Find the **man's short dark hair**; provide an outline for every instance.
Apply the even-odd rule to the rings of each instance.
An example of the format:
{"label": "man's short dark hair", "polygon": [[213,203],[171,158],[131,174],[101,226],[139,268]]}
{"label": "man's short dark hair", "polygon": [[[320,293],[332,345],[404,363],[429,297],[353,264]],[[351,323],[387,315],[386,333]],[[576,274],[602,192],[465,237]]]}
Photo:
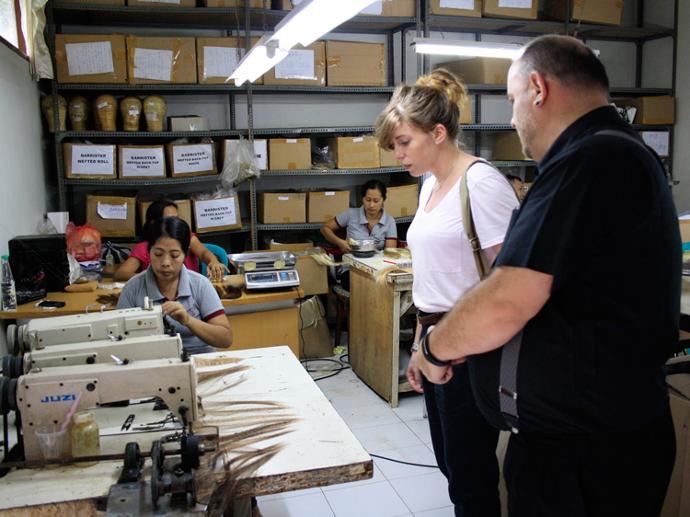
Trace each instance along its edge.
{"label": "man's short dark hair", "polygon": [[608,77],[604,66],[591,49],[575,38],[569,36],[555,35],[544,35],[533,40],[526,45],[523,53],[519,60],[523,65],[526,71],[536,71],[544,75],[554,78],[567,86],[578,88],[598,88],[608,93],[609,85]]}

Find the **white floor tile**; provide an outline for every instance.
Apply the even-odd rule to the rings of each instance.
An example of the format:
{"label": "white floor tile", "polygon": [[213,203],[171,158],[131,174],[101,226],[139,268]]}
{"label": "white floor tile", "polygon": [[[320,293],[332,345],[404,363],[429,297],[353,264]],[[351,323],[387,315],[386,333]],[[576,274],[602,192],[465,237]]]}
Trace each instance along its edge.
{"label": "white floor tile", "polygon": [[[436,468],[412,466],[378,458],[374,458],[375,465],[379,467],[384,476],[389,480],[404,477],[415,476],[437,472]],[[436,460],[432,451],[425,445],[410,447],[380,452],[380,455],[391,458],[408,462],[429,465],[436,465]]]}
{"label": "white floor tile", "polygon": [[382,401],[376,401],[358,405],[346,405],[338,403],[333,404],[336,410],[348,426],[352,429],[357,429],[361,428],[387,424],[399,423],[400,419],[387,404]]}
{"label": "white floor tile", "polygon": [[354,434],[363,446],[368,452],[377,452],[414,446],[423,444],[421,441],[403,422],[396,423],[353,430]]}
{"label": "white floor tile", "polygon": [[321,487],[324,492],[335,490],[339,490],[345,488],[349,488],[369,484],[377,483],[386,481],[386,479],[382,472],[376,464],[374,464],[374,469],[372,478],[363,480],[331,485]]}
{"label": "white floor tile", "polygon": [[449,506],[447,507],[441,508],[420,512],[415,512],[414,517],[454,517],[455,515],[453,506]]}
{"label": "white floor tile", "polygon": [[412,512],[417,512],[445,507],[452,504],[448,496],[447,479],[439,472],[436,473],[390,480],[390,483]]}
{"label": "white floor tile", "polygon": [[337,517],[391,517],[409,514],[410,510],[387,481],[350,488],[346,488],[324,492],[326,498]]}
{"label": "white floor tile", "polygon": [[271,499],[267,500],[262,497],[258,498],[259,509],[264,517],[333,517],[334,514],[330,506],[323,493],[319,492],[295,497]]}
{"label": "white floor tile", "polygon": [[431,436],[429,426],[428,419],[417,418],[419,419],[408,420],[404,422],[412,432],[425,444],[431,446]]}
{"label": "white floor tile", "polygon": [[404,394],[401,394],[399,400],[399,406],[392,409],[402,421],[415,420],[423,418],[424,397],[422,394],[412,393],[408,393]]}

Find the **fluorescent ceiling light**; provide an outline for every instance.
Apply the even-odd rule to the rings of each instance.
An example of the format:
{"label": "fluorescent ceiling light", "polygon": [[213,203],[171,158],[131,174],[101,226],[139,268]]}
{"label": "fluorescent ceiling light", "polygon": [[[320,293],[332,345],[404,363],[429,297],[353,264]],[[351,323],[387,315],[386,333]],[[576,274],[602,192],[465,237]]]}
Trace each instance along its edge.
{"label": "fluorescent ceiling light", "polygon": [[289,51],[278,48],[275,43],[269,41],[270,36],[263,36],[247,54],[243,58],[231,76],[235,81],[236,86],[240,86],[246,81],[253,82],[271,68],[287,57]]}
{"label": "fluorescent ceiling light", "polygon": [[482,41],[446,40],[427,38],[415,38],[413,42],[415,46],[416,53],[442,55],[458,56],[481,57],[503,58],[515,60],[522,54],[523,49],[523,45]]}
{"label": "fluorescent ceiling light", "polygon": [[278,46],[282,49],[289,50],[298,43],[304,46],[311,44],[319,38],[354,16],[362,10],[375,2],[377,0],[303,0],[294,10],[277,25],[271,39],[278,42]]}

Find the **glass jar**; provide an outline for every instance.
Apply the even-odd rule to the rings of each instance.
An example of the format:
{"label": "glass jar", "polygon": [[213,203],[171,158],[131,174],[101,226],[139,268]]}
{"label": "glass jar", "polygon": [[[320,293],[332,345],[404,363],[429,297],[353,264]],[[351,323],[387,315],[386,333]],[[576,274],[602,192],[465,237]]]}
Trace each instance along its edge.
{"label": "glass jar", "polygon": [[[84,456],[96,456],[100,455],[99,429],[95,417],[94,413],[86,411],[76,413],[73,417],[70,432],[71,445],[73,458],[77,459]],[[96,465],[96,461],[90,462],[80,462],[75,464],[79,466],[87,466]]]}

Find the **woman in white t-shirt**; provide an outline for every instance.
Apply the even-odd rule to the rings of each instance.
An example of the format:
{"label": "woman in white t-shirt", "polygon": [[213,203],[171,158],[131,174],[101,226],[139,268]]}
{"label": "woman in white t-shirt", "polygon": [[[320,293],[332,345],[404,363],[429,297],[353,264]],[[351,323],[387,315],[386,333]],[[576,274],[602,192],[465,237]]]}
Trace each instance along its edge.
{"label": "woman in white t-shirt", "polygon": [[[400,85],[376,122],[379,146],[395,151],[395,156],[414,178],[430,173],[421,190],[418,209],[407,233],[407,240],[413,259],[413,301],[419,312],[415,343],[479,281],[471,246],[464,230],[460,200],[460,178],[466,173],[473,220],[487,263],[492,263],[499,251],[513,211],[519,206],[514,191],[506,179],[489,164],[461,150],[457,141],[461,106],[467,95],[465,88],[453,74],[439,68],[429,75],[420,77],[414,86]],[[455,506],[455,516],[501,517],[498,487],[499,470],[495,452],[499,432],[485,421],[473,398],[466,363],[454,366],[451,379],[443,385],[430,384],[417,367],[418,353],[414,347],[407,373],[408,380],[414,389],[424,393],[434,450],[439,467],[448,480],[449,495]]]}

